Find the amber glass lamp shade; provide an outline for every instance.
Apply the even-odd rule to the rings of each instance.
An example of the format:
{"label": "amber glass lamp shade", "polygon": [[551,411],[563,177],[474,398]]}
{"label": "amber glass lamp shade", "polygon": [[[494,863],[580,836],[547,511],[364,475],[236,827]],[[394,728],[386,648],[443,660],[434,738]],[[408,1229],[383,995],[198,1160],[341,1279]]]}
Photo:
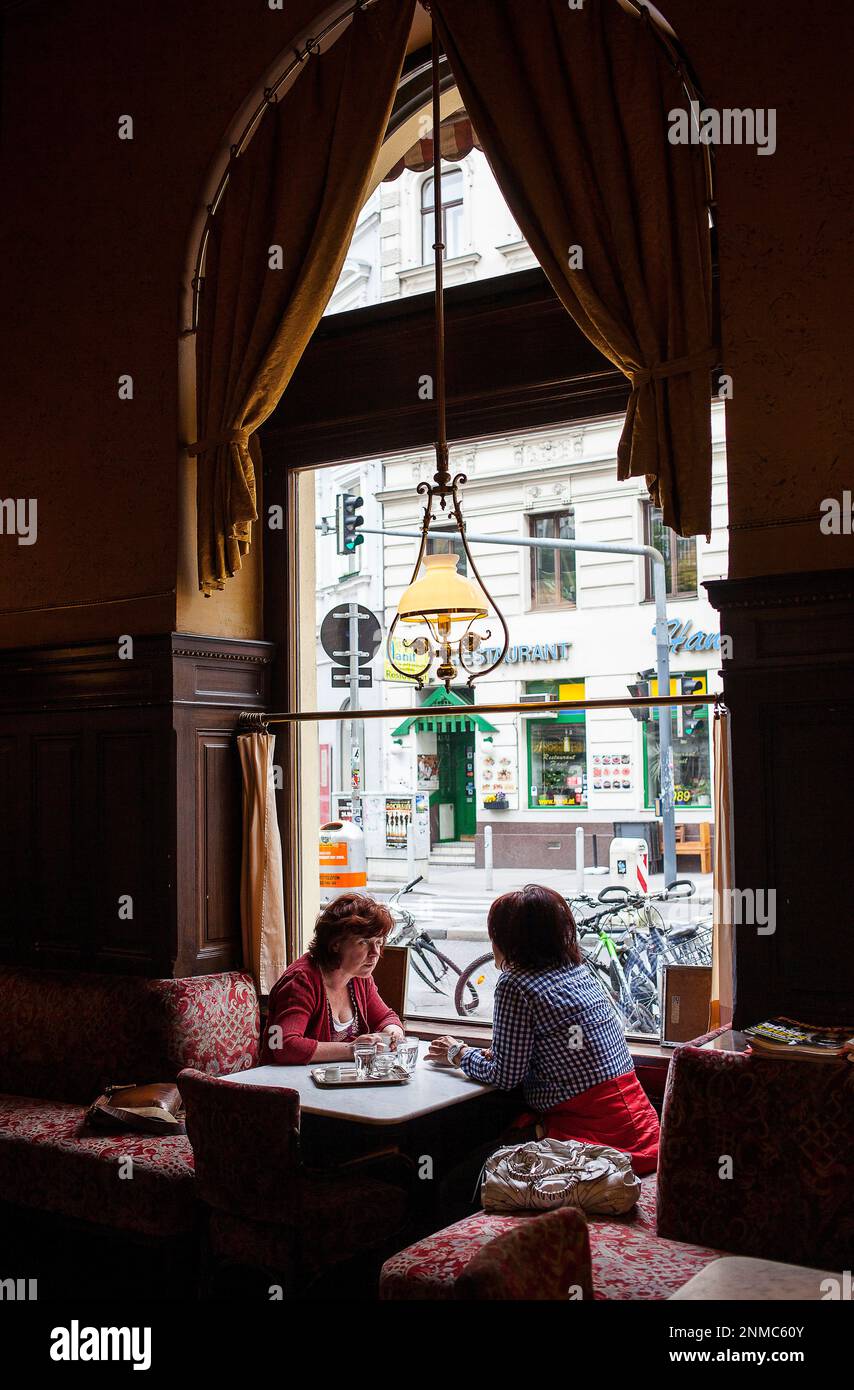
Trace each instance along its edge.
{"label": "amber glass lamp shade", "polygon": [[488,610],[484,605],[484,596],[475,584],[457,571],[458,557],[454,554],[433,554],[425,557],[418,575],[405,591],[398,602],[398,614],[401,622],[413,624],[427,622],[443,628],[447,622],[458,624],[469,624],[472,620],[488,616]]}

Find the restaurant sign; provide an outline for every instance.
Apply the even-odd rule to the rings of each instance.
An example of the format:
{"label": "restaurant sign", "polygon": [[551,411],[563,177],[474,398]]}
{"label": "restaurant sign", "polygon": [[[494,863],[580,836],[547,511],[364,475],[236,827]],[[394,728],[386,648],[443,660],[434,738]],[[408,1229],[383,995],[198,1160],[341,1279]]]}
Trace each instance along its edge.
{"label": "restaurant sign", "polygon": [[[572,643],[567,642],[549,643],[519,644],[510,645],[504,658],[505,664],[537,662],[564,661],[568,660]],[[501,647],[482,647],[476,656],[480,664],[491,664],[499,659]]]}
{"label": "restaurant sign", "polygon": [[[667,626],[671,654],[678,654],[682,652],[721,651],[721,637],[719,633],[709,632],[702,630],[693,631],[693,623],[689,620],[684,621],[674,618],[667,621]],[[657,624],[652,627],[653,636],[656,636]]]}

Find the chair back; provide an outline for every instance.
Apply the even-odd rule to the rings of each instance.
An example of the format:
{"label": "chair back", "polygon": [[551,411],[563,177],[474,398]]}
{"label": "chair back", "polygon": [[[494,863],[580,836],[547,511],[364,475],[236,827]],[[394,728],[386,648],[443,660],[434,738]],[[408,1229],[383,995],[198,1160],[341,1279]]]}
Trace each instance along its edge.
{"label": "chair back", "polygon": [[850,1269],[854,1260],[854,1206],[851,1199],[851,1156],[854,1151],[854,1066],[845,1061],[767,1058],[756,1054],[701,1049],[696,1043],[677,1049],[671,1062],[663,1109],[658,1171],[657,1234],[663,1238],[710,1247],[735,1254],[827,1269]]}
{"label": "chair back", "polygon": [[519,1225],[485,1245],[474,1257],[455,1281],[454,1299],[480,1301],[489,1300],[550,1301],[588,1300],[593,1298],[590,1246],[586,1218],[576,1208],[561,1208],[535,1217],[529,1216]]}
{"label": "chair back", "polygon": [[301,1170],[299,1151],[300,1102],[297,1090],[235,1083],[192,1070],[183,1070],[177,1080],[186,1109],[187,1132],[193,1149],[198,1197],[205,1203],[220,1211],[261,1222],[295,1224],[300,1208]]}

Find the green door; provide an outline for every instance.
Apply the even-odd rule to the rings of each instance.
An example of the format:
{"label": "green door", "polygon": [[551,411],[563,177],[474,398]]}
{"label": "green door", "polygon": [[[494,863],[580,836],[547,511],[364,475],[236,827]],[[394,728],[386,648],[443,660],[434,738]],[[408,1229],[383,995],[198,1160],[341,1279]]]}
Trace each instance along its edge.
{"label": "green door", "polygon": [[[474,837],[476,829],[475,768],[475,742],[473,733],[461,732],[437,733],[439,789],[430,799],[439,804],[439,841],[454,841]],[[454,808],[450,817],[444,808]]]}

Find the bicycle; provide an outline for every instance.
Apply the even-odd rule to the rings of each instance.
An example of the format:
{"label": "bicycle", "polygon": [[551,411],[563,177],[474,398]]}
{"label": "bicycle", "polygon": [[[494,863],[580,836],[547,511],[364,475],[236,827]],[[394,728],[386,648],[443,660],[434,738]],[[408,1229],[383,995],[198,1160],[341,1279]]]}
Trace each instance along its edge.
{"label": "bicycle", "polygon": [[[658,1032],[660,1024],[659,970],[663,964],[709,964],[711,960],[711,923],[696,922],[674,927],[666,925],[655,903],[692,897],[696,888],[690,880],[676,880],[660,893],[644,895],[631,894],[623,887],[611,887],[600,893],[599,902],[613,905],[592,919],[581,919],[580,928],[585,963],[595,970],[624,1020],[627,1031]],[[597,939],[595,945],[590,939],[591,926]],[[688,893],[673,891],[686,888]]]}
{"label": "bicycle", "polygon": [[[657,1034],[660,1026],[658,963],[709,963],[711,956],[711,930],[706,943],[701,922],[668,929],[655,903],[693,896],[696,886],[689,880],[676,880],[661,893],[634,896],[622,887],[605,888],[597,899],[584,895],[568,900],[576,920],[583,963],[602,986],[627,1031]],[[460,1016],[471,1016],[480,1006],[488,1018],[500,972],[491,954],[476,958],[459,977],[455,990],[454,1003]],[[688,893],[673,892],[687,887]]]}
{"label": "bicycle", "polygon": [[[435,993],[448,998],[451,991],[443,983],[449,972],[459,978],[463,971],[454,961],[439,950],[427,932],[419,929],[412,914],[401,904],[400,899],[411,892],[424,876],[419,876],[393,894],[388,903],[396,924],[386,944],[410,946],[410,965],[419,979]],[[472,986],[471,991],[476,1000],[476,995]]]}

